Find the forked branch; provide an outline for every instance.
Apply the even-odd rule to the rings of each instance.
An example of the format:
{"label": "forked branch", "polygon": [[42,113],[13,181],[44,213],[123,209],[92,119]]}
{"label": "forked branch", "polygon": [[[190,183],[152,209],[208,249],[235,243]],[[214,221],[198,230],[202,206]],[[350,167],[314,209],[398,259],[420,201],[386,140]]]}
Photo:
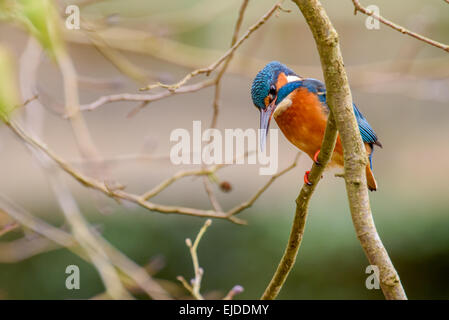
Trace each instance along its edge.
{"label": "forked branch", "polygon": [[335,118],[336,125],[340,136],[344,152],[344,164],[346,188],[353,222],[359,240],[371,265],[376,265],[380,271],[380,285],[384,294],[387,299],[403,299],[407,298],[397,273],[377,232],[371,212],[365,172],[365,168],[368,162],[365,149],[354,114],[352,104],[352,97],[340,49],[338,35],[319,0],[292,0],[297,4],[305,18],[313,34],[320,57],[327,91],[327,102]]}

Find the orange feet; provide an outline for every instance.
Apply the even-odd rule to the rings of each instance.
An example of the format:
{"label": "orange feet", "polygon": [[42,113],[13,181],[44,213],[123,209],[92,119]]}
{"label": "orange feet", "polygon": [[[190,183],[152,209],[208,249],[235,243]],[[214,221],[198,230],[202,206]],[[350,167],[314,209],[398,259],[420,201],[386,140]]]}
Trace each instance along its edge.
{"label": "orange feet", "polygon": [[321,165],[318,160],[318,155],[319,157],[320,150],[318,150],[317,152],[316,150],[315,156],[314,154],[313,160],[317,166],[320,166]]}
{"label": "orange feet", "polygon": [[[304,183],[310,186],[312,185],[312,184],[309,179],[309,175],[310,171],[306,171],[304,177]],[[314,163],[318,166],[320,166],[321,165],[319,161],[318,162],[318,157],[320,153],[320,150],[319,150],[314,154],[313,159]]]}
{"label": "orange feet", "polygon": [[306,171],[304,177],[304,183],[310,186],[313,184],[309,181],[308,175],[309,176],[310,171]]}

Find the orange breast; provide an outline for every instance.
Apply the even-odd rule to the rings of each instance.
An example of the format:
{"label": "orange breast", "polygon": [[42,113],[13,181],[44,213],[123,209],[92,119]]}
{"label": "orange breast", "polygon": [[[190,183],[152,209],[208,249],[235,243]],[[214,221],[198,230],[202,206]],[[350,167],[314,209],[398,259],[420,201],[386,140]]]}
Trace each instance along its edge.
{"label": "orange breast", "polygon": [[[326,126],[327,120],[327,115],[324,111],[320,101],[316,95],[310,92],[305,88],[297,88],[290,96],[292,104],[281,113],[276,116],[275,119],[279,127],[287,139],[294,145],[312,158],[316,152],[320,149]],[[343,158],[341,142],[338,136],[334,154],[331,160],[331,164],[338,165],[343,165]]]}

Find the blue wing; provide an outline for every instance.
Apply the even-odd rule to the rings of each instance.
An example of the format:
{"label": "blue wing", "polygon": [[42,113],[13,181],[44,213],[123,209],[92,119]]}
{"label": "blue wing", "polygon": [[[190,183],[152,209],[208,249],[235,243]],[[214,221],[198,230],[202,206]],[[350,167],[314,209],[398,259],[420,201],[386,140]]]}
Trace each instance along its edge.
{"label": "blue wing", "polygon": [[354,111],[357,121],[362,138],[363,141],[367,143],[376,144],[380,145],[379,144],[378,139],[376,134],[366,119],[360,111],[356,106],[354,103],[353,106]]}
{"label": "blue wing", "polygon": [[[353,105],[354,113],[357,121],[362,139],[365,143],[375,144],[381,147],[382,146],[378,139],[376,134],[366,119],[354,103]],[[303,80],[303,85],[310,91],[317,94],[319,99],[329,111],[326,101],[326,89],[324,83],[315,79],[309,78]]]}

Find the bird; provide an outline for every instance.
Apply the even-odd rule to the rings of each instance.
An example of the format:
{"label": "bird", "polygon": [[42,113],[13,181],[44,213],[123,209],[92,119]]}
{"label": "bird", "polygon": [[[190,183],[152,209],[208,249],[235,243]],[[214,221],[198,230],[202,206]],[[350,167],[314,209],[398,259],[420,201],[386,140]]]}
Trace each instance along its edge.
{"label": "bird", "polygon": [[[270,123],[273,117],[283,134],[292,144],[305,153],[319,166],[318,158],[330,110],[326,100],[326,88],[324,83],[316,79],[310,78],[303,78],[283,64],[277,61],[271,61],[254,78],[251,89],[252,101],[260,112],[260,128],[261,132],[260,147],[264,149]],[[382,144],[371,126],[354,103],[353,108],[358,125],[361,137],[364,143],[369,162],[366,167],[367,186],[370,191],[376,191],[378,187],[373,172],[372,159],[375,145],[382,148]],[[344,163],[342,143],[338,134],[335,148],[329,163],[329,167],[343,167]],[[306,171],[303,179],[306,184],[311,185],[308,175],[310,171]]]}

